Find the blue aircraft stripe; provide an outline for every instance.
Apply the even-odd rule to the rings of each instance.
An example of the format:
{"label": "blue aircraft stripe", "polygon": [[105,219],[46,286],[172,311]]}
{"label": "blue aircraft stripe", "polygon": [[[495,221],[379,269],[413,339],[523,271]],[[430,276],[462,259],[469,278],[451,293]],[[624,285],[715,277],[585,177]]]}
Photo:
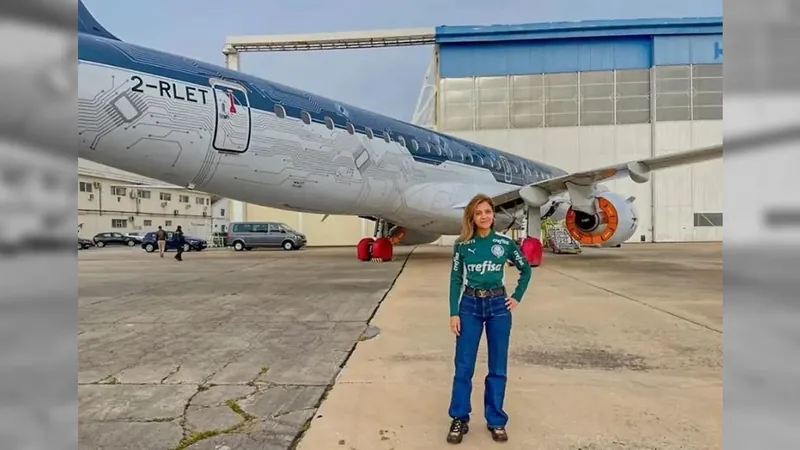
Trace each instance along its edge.
{"label": "blue aircraft stripe", "polygon": [[[288,117],[302,120],[304,114],[316,123],[325,124],[328,117],[332,120],[336,128],[347,129],[347,123],[352,124],[358,134],[368,135],[367,128],[373,131],[375,139],[384,138],[386,132],[392,141],[405,145],[415,160],[421,163],[436,165],[451,161],[491,171],[498,182],[521,186],[547,178],[563,175],[564,171],[551,166],[430,130],[418,126],[286,86],[271,82],[240,72],[119,41],[79,32],[78,56],[80,60],[111,66],[202,86],[210,86],[209,78],[231,81],[246,87],[250,108],[274,114],[277,105],[282,105]],[[508,161],[513,169],[508,171],[501,158]],[[234,91],[238,101],[243,101],[238,92]]]}

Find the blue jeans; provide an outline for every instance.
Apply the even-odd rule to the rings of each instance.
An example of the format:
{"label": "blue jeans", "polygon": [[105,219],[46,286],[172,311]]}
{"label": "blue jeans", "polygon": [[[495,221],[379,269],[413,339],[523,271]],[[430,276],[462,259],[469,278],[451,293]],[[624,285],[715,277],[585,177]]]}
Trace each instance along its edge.
{"label": "blue jeans", "polygon": [[484,326],[486,330],[488,357],[488,373],[485,379],[484,402],[484,413],[486,422],[489,427],[506,427],[508,416],[503,409],[507,378],[507,365],[512,316],[505,306],[505,296],[478,298],[465,295],[461,299],[459,314],[461,326],[460,333],[456,340],[456,348],[454,362],[455,370],[449,414],[450,418],[468,421],[471,411],[472,380],[474,373],[478,349]]}

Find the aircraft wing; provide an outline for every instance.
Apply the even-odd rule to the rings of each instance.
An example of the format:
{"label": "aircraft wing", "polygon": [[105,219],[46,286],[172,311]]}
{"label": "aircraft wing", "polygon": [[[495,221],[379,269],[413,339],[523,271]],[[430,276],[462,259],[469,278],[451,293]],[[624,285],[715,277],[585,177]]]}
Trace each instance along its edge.
{"label": "aircraft wing", "polygon": [[723,153],[723,145],[700,148],[651,158],[626,162],[592,170],[576,172],[517,188],[494,196],[493,200],[497,206],[506,208],[518,206],[523,203],[523,199],[545,190],[547,197],[567,191],[569,186],[591,186],[599,182],[607,181],[627,176],[637,183],[643,183],[649,180],[649,172],[657,170],[721,158]]}

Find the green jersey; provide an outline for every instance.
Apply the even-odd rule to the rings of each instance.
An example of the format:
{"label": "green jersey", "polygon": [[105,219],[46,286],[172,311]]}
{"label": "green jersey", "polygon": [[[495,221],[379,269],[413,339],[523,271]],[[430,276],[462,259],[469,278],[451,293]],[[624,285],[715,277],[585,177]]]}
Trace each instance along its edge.
{"label": "green jersey", "polygon": [[532,271],[528,262],[515,242],[509,237],[492,230],[487,236],[483,237],[475,233],[472,239],[464,242],[456,242],[454,248],[451,273],[450,290],[450,316],[458,316],[458,307],[463,285],[478,289],[490,289],[503,287],[505,279],[505,264],[510,260],[520,272],[520,277],[512,297],[518,301],[521,301],[530,280]]}

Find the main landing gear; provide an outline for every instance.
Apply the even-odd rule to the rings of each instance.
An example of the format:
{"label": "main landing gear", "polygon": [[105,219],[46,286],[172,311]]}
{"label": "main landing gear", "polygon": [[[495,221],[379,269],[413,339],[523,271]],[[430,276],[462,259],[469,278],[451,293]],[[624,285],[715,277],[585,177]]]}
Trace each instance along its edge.
{"label": "main landing gear", "polygon": [[358,244],[357,249],[357,258],[362,261],[387,262],[393,260],[393,249],[394,243],[399,242],[405,232],[401,227],[394,226],[383,220],[378,219],[376,222],[374,237],[363,238]]}
{"label": "main landing gear", "polygon": [[525,236],[521,241],[520,250],[532,267],[536,267],[541,266],[543,254],[543,246],[541,240],[541,208],[529,206],[527,209]]}

